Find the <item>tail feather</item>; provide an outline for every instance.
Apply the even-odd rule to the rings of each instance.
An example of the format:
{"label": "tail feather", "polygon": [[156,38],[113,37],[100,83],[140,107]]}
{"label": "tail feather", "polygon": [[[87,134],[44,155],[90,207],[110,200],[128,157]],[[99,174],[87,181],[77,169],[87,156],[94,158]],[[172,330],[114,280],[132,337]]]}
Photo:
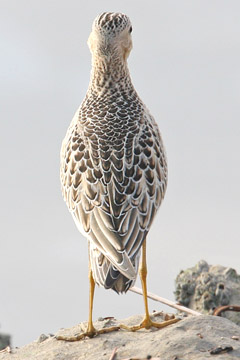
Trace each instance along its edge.
{"label": "tail feather", "polygon": [[98,285],[102,286],[107,289],[112,289],[118,293],[126,292],[133,286],[136,280],[139,263],[140,252],[135,258],[130,259],[132,265],[135,271],[136,277],[129,279],[123,274],[113,265],[111,263],[106,257],[95,248],[93,248],[90,243],[89,251],[91,266],[93,273],[93,277],[95,281]]}

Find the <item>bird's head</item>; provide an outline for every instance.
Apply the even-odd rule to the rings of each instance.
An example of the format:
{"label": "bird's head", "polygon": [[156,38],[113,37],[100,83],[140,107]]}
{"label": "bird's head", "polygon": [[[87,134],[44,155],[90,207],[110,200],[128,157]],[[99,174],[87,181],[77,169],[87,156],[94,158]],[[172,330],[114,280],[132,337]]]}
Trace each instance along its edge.
{"label": "bird's head", "polygon": [[109,58],[114,55],[121,56],[126,60],[132,48],[132,41],[131,36],[132,28],[130,20],[125,14],[119,13],[115,13],[105,12],[101,14],[94,20],[91,33],[88,40],[88,44],[93,56],[104,57]]}

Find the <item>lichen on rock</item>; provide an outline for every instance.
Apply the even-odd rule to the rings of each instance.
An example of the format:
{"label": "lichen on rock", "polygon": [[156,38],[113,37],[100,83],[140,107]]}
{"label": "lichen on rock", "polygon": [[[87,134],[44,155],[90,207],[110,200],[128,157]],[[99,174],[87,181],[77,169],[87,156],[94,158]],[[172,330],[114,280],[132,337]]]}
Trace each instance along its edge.
{"label": "lichen on rock", "polygon": [[[220,306],[231,305],[240,305],[240,275],[237,274],[236,270],[219,265],[209,265],[206,261],[201,260],[193,267],[180,272],[175,280],[176,286],[175,296],[177,301],[183,305],[200,312],[204,314],[212,314],[215,309]],[[234,312],[227,312],[222,315],[237,324],[240,325],[240,313]]]}

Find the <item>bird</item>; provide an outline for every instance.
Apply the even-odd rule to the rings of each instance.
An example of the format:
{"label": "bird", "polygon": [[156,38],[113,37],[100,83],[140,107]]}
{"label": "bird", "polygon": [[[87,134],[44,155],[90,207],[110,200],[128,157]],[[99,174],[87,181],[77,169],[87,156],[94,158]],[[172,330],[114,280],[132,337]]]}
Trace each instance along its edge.
{"label": "bird", "polygon": [[[149,314],[147,298],[147,287],[146,238],[154,218],[165,194],[168,174],[166,153],[158,126],[156,122],[134,88],[128,68],[127,59],[132,48],[132,25],[128,15],[116,12],[104,12],[96,17],[93,23],[88,43],[92,56],[92,67],[89,86],[86,95],[74,116],[63,141],[61,149],[60,174],[63,197],[80,233],[87,238],[89,258],[89,314],[87,331],[77,338],[92,337],[100,333],[93,326],[92,315],[95,284],[119,293],[127,292],[135,283],[139,268],[139,273],[142,284],[145,312],[145,316],[141,324],[127,329],[135,331],[141,328],[162,327],[174,323],[176,318],[159,324],[152,321]],[[73,341],[72,337],[64,340]],[[119,327],[108,330],[119,330]],[[101,332],[108,332],[105,328]]]}

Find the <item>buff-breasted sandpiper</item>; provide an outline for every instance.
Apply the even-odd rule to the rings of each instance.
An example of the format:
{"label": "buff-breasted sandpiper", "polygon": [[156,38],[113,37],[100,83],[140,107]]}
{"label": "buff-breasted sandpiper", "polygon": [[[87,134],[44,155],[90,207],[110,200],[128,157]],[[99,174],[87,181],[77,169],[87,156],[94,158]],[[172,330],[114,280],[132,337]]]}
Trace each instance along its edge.
{"label": "buff-breasted sandpiper", "polygon": [[[142,283],[145,308],[145,317],[142,323],[130,330],[136,330],[142,327],[149,328],[153,326],[162,327],[162,324],[153,323],[150,318],[148,309],[146,279],[147,272],[146,261],[146,237],[166,191],[167,181],[167,163],[165,151],[157,123],[139,97],[132,83],[127,64],[127,59],[132,47],[132,26],[128,17],[121,13],[103,13],[94,20],[88,43],[92,56],[92,69],[89,87],[86,95],[72,121],[62,144],[61,153],[61,180],[63,196],[79,230],[88,239],[89,250],[90,304],[88,330],[78,338],[97,334],[92,322],[92,308],[95,283],[108,289],[112,289],[119,293],[127,291],[135,283],[139,265],[140,254],[142,253],[139,272]],[[166,325],[176,321],[170,320]]]}

